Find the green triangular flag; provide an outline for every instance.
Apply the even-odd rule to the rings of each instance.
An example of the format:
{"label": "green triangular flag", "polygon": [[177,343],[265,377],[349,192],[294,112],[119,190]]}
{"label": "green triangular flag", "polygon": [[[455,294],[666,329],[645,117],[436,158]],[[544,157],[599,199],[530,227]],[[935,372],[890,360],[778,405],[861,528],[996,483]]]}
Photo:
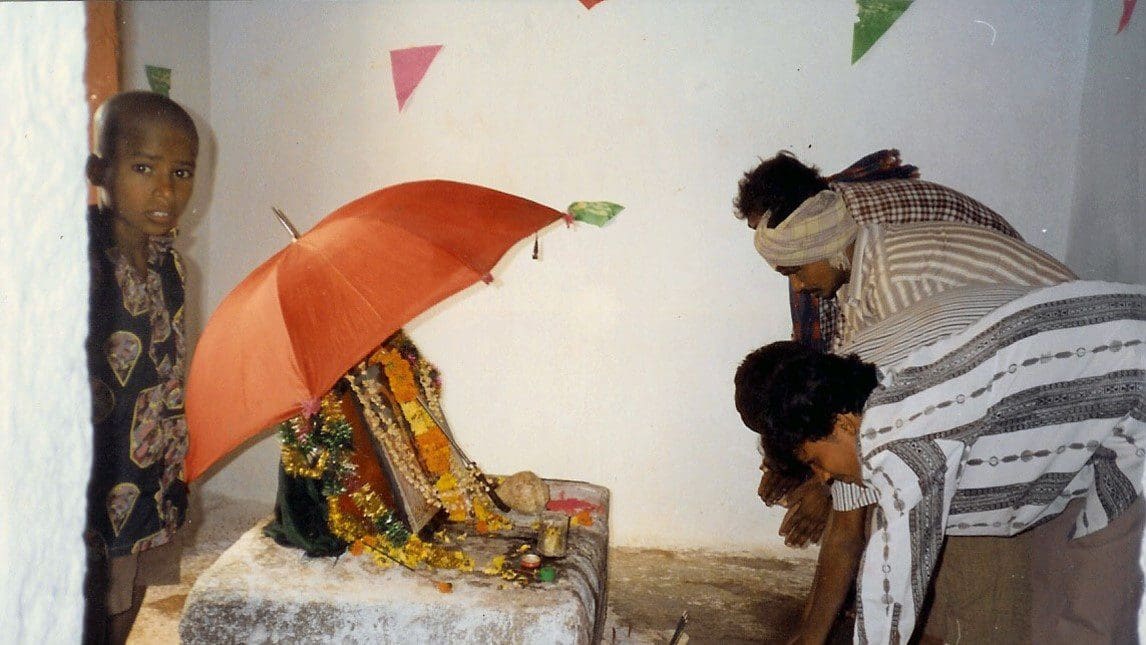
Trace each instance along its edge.
{"label": "green triangular flag", "polygon": [[617,204],[605,201],[590,202],[578,201],[570,204],[567,210],[568,214],[575,220],[581,221],[601,227],[616,216],[624,207]]}
{"label": "green triangular flag", "polygon": [[172,69],[149,65],[145,65],[145,69],[146,75],[151,91],[166,96],[170,95]]}
{"label": "green triangular flag", "polygon": [[853,40],[852,64],[859,60],[890,27],[908,8],[914,0],[857,0],[858,10],[857,16],[859,20],[854,24]]}

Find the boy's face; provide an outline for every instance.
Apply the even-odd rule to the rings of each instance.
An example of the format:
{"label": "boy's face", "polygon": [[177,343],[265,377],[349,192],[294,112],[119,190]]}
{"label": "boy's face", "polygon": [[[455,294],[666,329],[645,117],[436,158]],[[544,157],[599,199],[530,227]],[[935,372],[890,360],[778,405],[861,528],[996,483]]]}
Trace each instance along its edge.
{"label": "boy's face", "polygon": [[193,135],[183,129],[159,120],[152,119],[123,126],[110,159],[94,158],[89,167],[89,178],[99,188],[100,204],[114,213],[114,229],[117,241],[142,240],[149,236],[164,235],[176,227],[192,193],[197,152],[197,142]]}
{"label": "boy's face", "polygon": [[837,415],[832,433],[826,437],[815,441],[805,441],[797,452],[797,457],[811,468],[816,476],[825,482],[833,479],[848,483],[858,484],[861,480],[861,471],[856,440],[860,419],[859,415],[852,413]]}
{"label": "boy's face", "polygon": [[832,266],[828,260],[819,260],[797,267],[790,267],[780,266],[775,270],[789,278],[793,291],[812,294],[820,298],[831,298],[850,277],[850,271]]}

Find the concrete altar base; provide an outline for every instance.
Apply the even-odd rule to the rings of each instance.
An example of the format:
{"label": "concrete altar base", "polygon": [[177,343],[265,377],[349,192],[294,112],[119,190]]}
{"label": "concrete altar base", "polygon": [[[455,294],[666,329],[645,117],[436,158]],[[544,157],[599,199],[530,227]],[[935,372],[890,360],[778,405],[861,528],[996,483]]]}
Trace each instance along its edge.
{"label": "concrete altar base", "polygon": [[[184,644],[262,643],[500,643],[577,644],[597,642],[605,623],[608,532],[608,490],[589,483],[549,480],[552,498],[581,499],[596,505],[591,526],[570,526],[567,557],[547,562],[557,567],[557,581],[549,583],[533,582],[519,589],[500,579],[479,573],[494,558],[533,540],[533,517],[510,514],[516,529],[500,537],[468,536],[463,548],[475,561],[475,573],[445,570],[412,572],[400,567],[380,568],[370,557],[308,558],[296,549],[283,547],[261,534],[267,518],[248,531],[198,578],[188,597],[178,631]],[[452,583],[452,593],[441,593],[431,580]]]}

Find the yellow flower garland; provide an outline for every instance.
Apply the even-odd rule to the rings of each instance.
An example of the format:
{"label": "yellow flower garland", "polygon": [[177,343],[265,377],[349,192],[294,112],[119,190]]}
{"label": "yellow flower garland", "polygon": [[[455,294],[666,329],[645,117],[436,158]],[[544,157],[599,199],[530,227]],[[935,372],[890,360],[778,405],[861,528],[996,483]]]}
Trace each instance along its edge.
{"label": "yellow flower garland", "polygon": [[[422,404],[426,404],[441,414],[437,401],[419,402],[419,384],[429,393],[434,384],[428,365],[418,357],[417,375],[398,349],[387,344],[373,354],[367,363],[379,364],[400,411],[408,423],[421,469],[433,482],[434,501],[447,510],[450,522],[461,522],[474,518],[476,532],[481,534],[512,528],[512,522],[496,512],[471,471],[456,457],[444,432]],[[327,496],[328,527],[335,536],[350,544],[350,552],[357,555],[369,550],[380,566],[388,566],[397,562],[413,569],[423,562],[431,567],[473,571],[473,559],[460,550],[448,548],[409,535],[400,546],[377,529],[381,518],[392,512],[377,493],[367,484],[356,490]],[[291,476],[320,479],[330,470],[342,473],[353,472],[348,452],[323,448],[306,452],[284,442],[282,452],[283,467]],[[321,399],[323,426],[309,432],[323,432],[326,427],[347,423],[338,395],[328,394]],[[394,420],[384,418],[370,410],[370,404],[363,400],[367,408],[366,420],[372,427],[385,424],[388,433],[401,433]],[[286,424],[289,432],[300,439],[308,434],[309,420],[296,416]],[[358,379],[350,378],[351,383],[360,399],[365,395],[375,399],[380,391],[375,383],[364,389]],[[357,513],[348,514],[342,505],[347,498]],[[508,580],[513,578],[503,570],[496,574]],[[365,363],[358,371],[364,374]],[[403,469],[418,468],[412,464]]]}

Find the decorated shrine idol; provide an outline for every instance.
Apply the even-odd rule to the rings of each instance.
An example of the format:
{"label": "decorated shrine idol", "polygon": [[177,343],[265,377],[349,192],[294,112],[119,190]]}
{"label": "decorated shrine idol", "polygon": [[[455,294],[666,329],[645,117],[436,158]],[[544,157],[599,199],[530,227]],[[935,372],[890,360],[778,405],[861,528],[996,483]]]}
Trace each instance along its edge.
{"label": "decorated shrine idol", "polygon": [[498,509],[510,510],[494,493],[486,476],[464,455],[449,434],[440,405],[441,380],[437,369],[425,359],[402,330],[389,337],[369,358],[348,372],[309,415],[301,414],[277,426],[283,448],[275,518],[265,532],[281,544],[298,547],[315,556],[338,555],[349,547],[355,552],[368,551],[384,564],[396,562],[412,568],[422,563],[437,567],[468,569],[474,564],[462,551],[419,538],[448,521],[481,535],[506,529],[512,524]]}

